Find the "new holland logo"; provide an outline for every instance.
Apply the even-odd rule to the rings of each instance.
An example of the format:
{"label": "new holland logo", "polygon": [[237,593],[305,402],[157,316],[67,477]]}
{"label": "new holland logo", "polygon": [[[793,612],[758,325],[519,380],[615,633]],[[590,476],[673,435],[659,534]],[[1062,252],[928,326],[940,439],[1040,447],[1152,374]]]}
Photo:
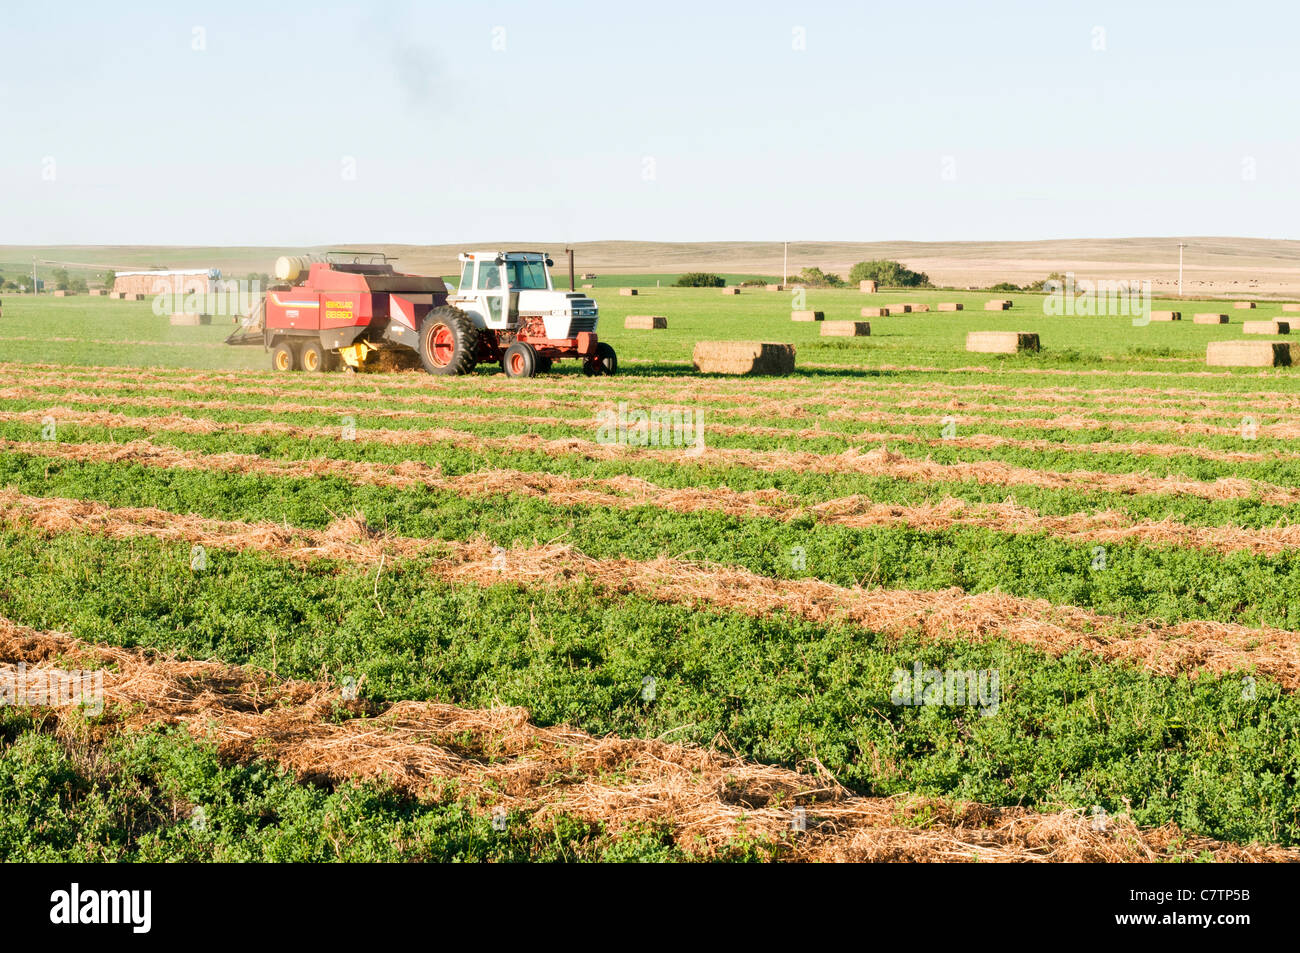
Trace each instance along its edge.
{"label": "new holland logo", "polygon": [[75,925],[80,924],[113,925],[129,924],[136,934],[148,933],[151,928],[151,890],[81,890],[78,883],[73,882],[69,890],[54,891],[51,895],[50,922],[57,925]]}

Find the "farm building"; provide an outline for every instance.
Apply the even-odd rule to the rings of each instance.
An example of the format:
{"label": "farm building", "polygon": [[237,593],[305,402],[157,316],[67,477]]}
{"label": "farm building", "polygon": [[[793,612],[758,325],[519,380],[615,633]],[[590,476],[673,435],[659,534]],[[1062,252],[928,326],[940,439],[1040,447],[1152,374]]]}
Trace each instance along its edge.
{"label": "farm building", "polygon": [[182,295],[193,293],[206,294],[217,289],[213,286],[222,279],[219,269],[187,269],[183,270],[163,270],[120,272],[116,274],[112,290],[118,293],[152,295],[166,293]]}

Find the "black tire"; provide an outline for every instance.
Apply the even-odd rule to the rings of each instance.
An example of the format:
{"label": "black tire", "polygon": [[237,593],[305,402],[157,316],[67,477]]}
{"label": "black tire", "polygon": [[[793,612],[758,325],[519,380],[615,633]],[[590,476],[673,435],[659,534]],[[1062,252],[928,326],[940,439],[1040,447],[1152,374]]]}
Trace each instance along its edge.
{"label": "black tire", "polygon": [[474,369],[477,358],[478,331],[466,313],[452,306],[442,306],[431,311],[422,324],[419,331],[419,353],[423,366],[428,373],[439,375],[458,375],[470,373]]}
{"label": "black tire", "polygon": [[299,368],[305,372],[314,373],[322,373],[330,369],[330,363],[328,353],[319,341],[308,341],[303,343],[299,349],[298,356]]}
{"label": "black tire", "polygon": [[617,372],[618,364],[615,350],[607,343],[599,341],[593,357],[584,361],[584,373],[588,376],[614,376]]}
{"label": "black tire", "polygon": [[271,356],[271,365],[273,370],[284,372],[296,371],[299,367],[297,351],[288,340],[281,340],[274,346]]}
{"label": "black tire", "polygon": [[538,356],[536,351],[531,345],[521,342],[516,342],[507,349],[502,360],[503,369],[508,377],[521,377],[532,378],[537,372]]}
{"label": "black tire", "polygon": [[538,355],[537,362],[536,373],[541,374],[549,373],[552,369],[553,362],[551,357],[543,355]]}

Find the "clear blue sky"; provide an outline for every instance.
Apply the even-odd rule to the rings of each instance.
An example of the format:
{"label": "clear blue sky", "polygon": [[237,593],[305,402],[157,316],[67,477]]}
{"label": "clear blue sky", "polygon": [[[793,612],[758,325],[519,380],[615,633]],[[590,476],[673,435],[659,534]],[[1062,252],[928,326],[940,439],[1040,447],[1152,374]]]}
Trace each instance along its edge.
{"label": "clear blue sky", "polygon": [[953,240],[1184,234],[1296,238],[1300,172],[1296,101],[1300,88],[1300,5],[1285,3],[940,2],[856,3],[386,2],[252,3],[22,3],[8,0],[0,11],[0,243],[324,244],[347,241],[434,243],[516,238],[543,240]]}

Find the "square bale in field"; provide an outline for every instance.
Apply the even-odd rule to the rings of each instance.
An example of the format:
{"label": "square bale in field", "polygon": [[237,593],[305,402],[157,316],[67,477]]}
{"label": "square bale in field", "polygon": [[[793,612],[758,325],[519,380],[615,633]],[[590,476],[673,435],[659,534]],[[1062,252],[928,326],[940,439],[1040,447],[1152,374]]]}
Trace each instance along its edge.
{"label": "square bale in field", "polygon": [[770,291],[783,291],[785,287],[783,284],[765,284],[765,290]]}
{"label": "square bale in field", "polygon": [[595,273],[585,273],[581,275],[582,280],[594,279],[598,277]]}
{"label": "square bale in field", "polygon": [[584,284],[580,287],[584,290],[594,289],[594,284]]}
{"label": "square bale in field", "polygon": [[942,302],[937,304],[937,310],[943,312],[953,312],[963,310],[963,304],[959,302]]}
{"label": "square bale in field", "polygon": [[123,296],[121,292],[112,291],[108,293],[108,299],[120,300]]}
{"label": "square bale in field", "polygon": [[52,293],[54,297],[61,297],[74,296],[76,292],[65,290],[56,290]]}
{"label": "square bale in field", "polygon": [[1037,333],[1025,332],[990,331],[973,331],[968,333],[966,340],[966,350],[971,352],[990,353],[1017,353],[1021,351],[1039,351],[1039,338]]}
{"label": "square bale in field", "polygon": [[635,296],[638,294],[638,290],[635,288],[619,288],[619,294],[623,296]]}
{"label": "square bale in field", "polygon": [[1284,303],[1282,306],[1282,311],[1290,313],[1300,312],[1300,304],[1296,303]]}
{"label": "square bale in field", "polygon": [[102,296],[106,293],[104,289],[90,289],[87,293],[92,296]]}
{"label": "square bale in field", "polygon": [[141,293],[123,293],[122,298],[123,300],[136,301],[142,301],[145,299],[145,295]]}
{"label": "square bale in field", "polygon": [[791,311],[791,321],[803,322],[824,321],[824,312],[808,310]]}
{"label": "square bale in field", "polygon": [[1243,334],[1264,335],[1290,334],[1290,322],[1275,320],[1257,320],[1253,321],[1243,321],[1242,326]]}
{"label": "square bale in field", "polygon": [[630,315],[625,318],[625,329],[667,329],[667,320],[665,316],[640,315]]}
{"label": "square bale in field", "polygon": [[1229,315],[1218,313],[1195,313],[1193,319],[1194,324],[1227,324],[1230,320]]}
{"label": "square bale in field", "polygon": [[1010,309],[1012,306],[1012,301],[1004,299],[995,299],[984,302],[984,310],[989,311],[1001,311]]}
{"label": "square bale in field", "polygon": [[207,325],[211,324],[211,315],[188,312],[178,312],[172,314],[170,318],[170,324],[174,326],[192,326]]}
{"label": "square bale in field", "polygon": [[892,307],[865,307],[860,309],[860,317],[885,317],[890,316],[893,311]]}
{"label": "square bale in field", "polygon": [[741,292],[739,287],[725,287],[721,290],[721,294],[726,295],[737,295]]}
{"label": "square bale in field", "polygon": [[874,280],[861,280],[859,283],[859,291],[865,293],[876,293],[878,289],[877,282]]}
{"label": "square bale in field", "polygon": [[1235,367],[1258,367],[1291,366],[1300,362],[1300,345],[1280,342],[1246,341],[1236,340],[1212,342],[1207,345],[1206,362],[1208,366]]}
{"label": "square bale in field", "polygon": [[827,321],[822,324],[820,331],[820,336],[840,336],[853,337],[870,335],[870,322],[861,321],[834,320],[836,321]]}
{"label": "square bale in field", "polygon": [[1234,309],[1243,310],[1256,309],[1256,302],[1252,301],[1240,301],[1235,303],[1234,304]]}
{"label": "square bale in field", "polygon": [[909,313],[917,313],[928,312],[930,308],[929,304],[915,303],[905,303],[899,307],[905,308]]}
{"label": "square bale in field", "polygon": [[765,342],[725,341],[701,341],[696,343],[693,354],[693,363],[696,370],[701,373],[740,375],[758,375],[762,374],[781,375],[793,373],[796,354],[794,344]]}
{"label": "square bale in field", "polygon": [[1168,310],[1153,310],[1150,313],[1150,321],[1164,322],[1181,321],[1182,317],[1181,312]]}

